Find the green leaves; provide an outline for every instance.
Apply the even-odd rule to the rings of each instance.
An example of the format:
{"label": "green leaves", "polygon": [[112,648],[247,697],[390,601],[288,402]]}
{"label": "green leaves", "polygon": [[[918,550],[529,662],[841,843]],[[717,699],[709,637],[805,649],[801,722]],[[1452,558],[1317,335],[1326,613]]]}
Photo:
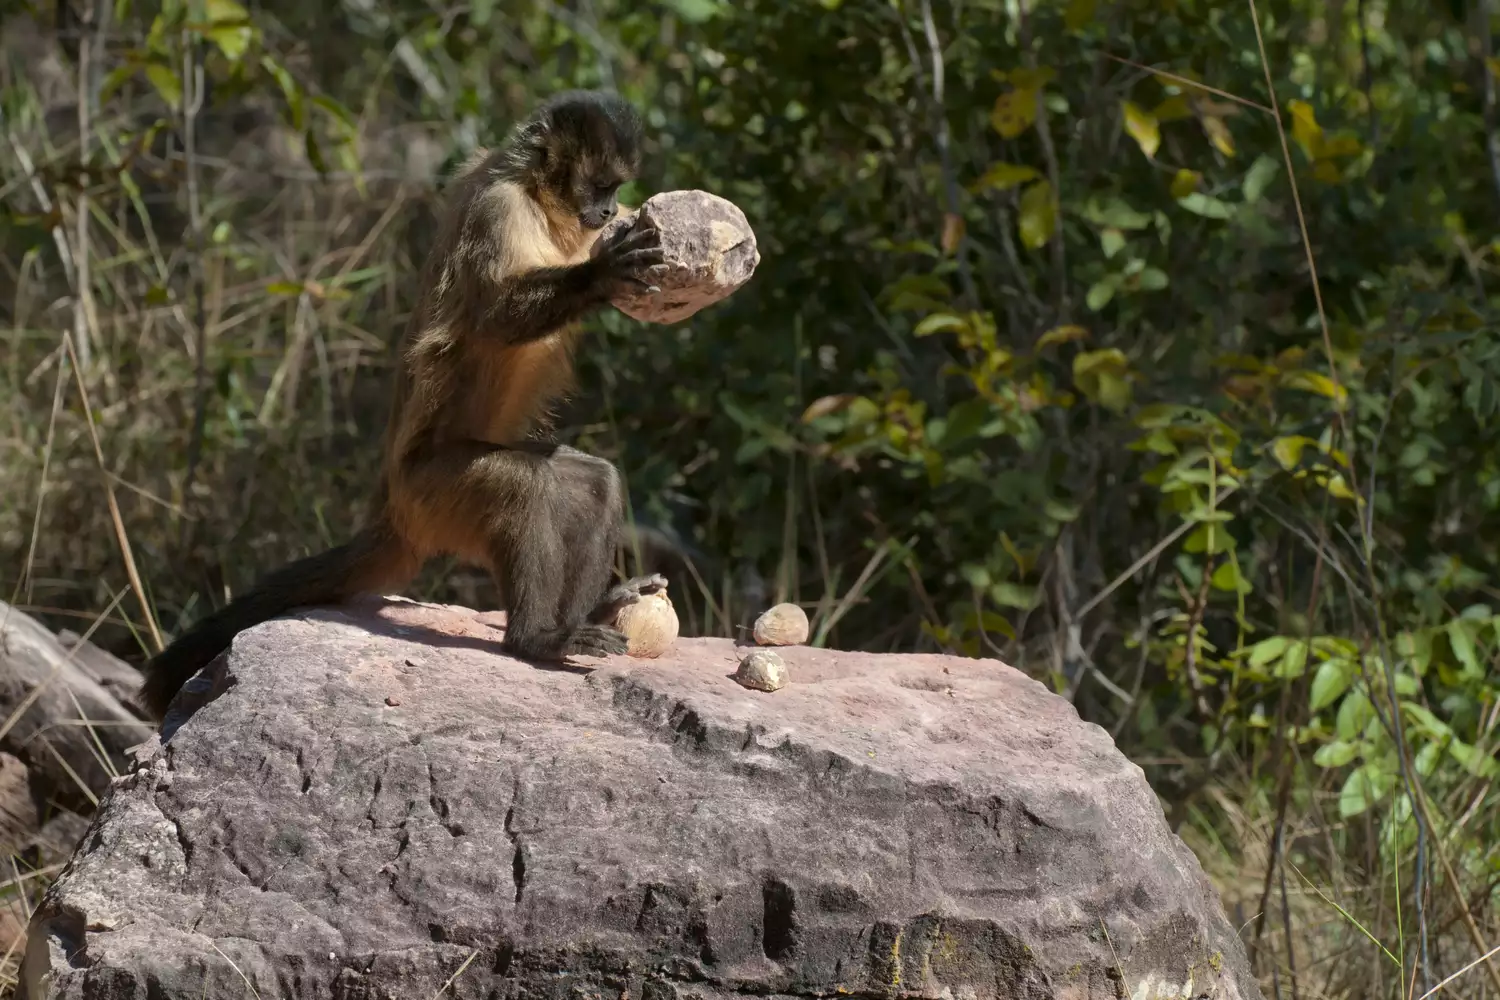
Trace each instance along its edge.
{"label": "green leaves", "polygon": [[1122,102],[1123,126],[1125,130],[1135,141],[1147,159],[1153,159],[1160,146],[1161,138],[1159,122],[1155,116],[1129,100]]}
{"label": "green leaves", "polygon": [[1029,129],[1037,121],[1039,95],[1044,85],[1056,76],[1051,69],[1043,68],[1038,70],[1017,69],[1007,73],[995,71],[994,76],[1002,82],[1007,80],[1014,86],[998,96],[991,110],[990,120],[993,128],[1003,137],[1009,139],[1016,138]]}
{"label": "green leaves", "polygon": [[1057,208],[1051,185],[1044,180],[1029,186],[1023,193],[1020,200],[1018,225],[1021,239],[1024,245],[1032,249],[1038,249],[1046,245],[1057,231]]}
{"label": "green leaves", "polygon": [[1041,177],[1037,170],[1028,166],[997,162],[989,167],[986,171],[970,188],[976,192],[988,190],[997,191],[1009,190]]}
{"label": "green leaves", "polygon": [[1113,347],[1099,350],[1081,353],[1074,358],[1073,367],[1074,382],[1085,397],[1115,412],[1123,411],[1130,401],[1131,389],[1128,377],[1128,362],[1123,352]]}
{"label": "green leaves", "polygon": [[1352,678],[1352,664],[1342,659],[1331,659],[1323,662],[1315,674],[1310,693],[1309,710],[1315,713],[1335,703],[1349,688]]}

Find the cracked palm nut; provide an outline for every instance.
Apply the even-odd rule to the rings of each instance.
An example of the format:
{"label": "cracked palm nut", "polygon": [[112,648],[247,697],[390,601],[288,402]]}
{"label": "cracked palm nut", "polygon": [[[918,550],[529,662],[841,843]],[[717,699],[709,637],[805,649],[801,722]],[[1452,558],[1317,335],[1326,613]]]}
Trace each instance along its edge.
{"label": "cracked palm nut", "polygon": [[632,285],[616,293],[610,301],[618,310],[639,321],[661,324],[677,323],[726,298],[749,280],[760,260],[755,235],[742,211],[730,201],[702,190],[660,192],[647,199],[636,212],[623,211],[602,230],[595,249],[609,246],[617,234],[640,223],[656,228],[664,261],[648,270],[654,290]]}
{"label": "cracked palm nut", "polygon": [[627,655],[639,658],[656,658],[669,648],[678,636],[679,623],[675,610],[665,589],[645,596],[622,607],[615,617],[615,628],[627,637]]}
{"label": "cracked palm nut", "polygon": [[753,625],[752,634],[756,644],[763,646],[774,646],[797,645],[805,643],[809,636],[809,621],[803,608],[793,603],[782,603],[772,607],[760,615]]}
{"label": "cracked palm nut", "polygon": [[733,678],[742,686],[754,690],[773,692],[782,688],[789,682],[789,670],[778,653],[768,650],[755,650],[744,656]]}

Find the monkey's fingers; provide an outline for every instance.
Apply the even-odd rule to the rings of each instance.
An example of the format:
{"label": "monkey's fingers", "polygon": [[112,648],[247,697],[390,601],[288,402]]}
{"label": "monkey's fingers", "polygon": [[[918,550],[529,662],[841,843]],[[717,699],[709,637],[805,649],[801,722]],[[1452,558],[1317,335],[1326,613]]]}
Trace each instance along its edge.
{"label": "monkey's fingers", "polygon": [[612,589],[611,593],[624,593],[642,596],[653,594],[666,589],[668,585],[668,580],[663,574],[655,573],[647,575],[634,577],[618,585]]}
{"label": "monkey's fingers", "polygon": [[668,585],[667,577],[658,573],[633,578],[617,585],[610,589],[599,602],[589,617],[590,622],[603,623],[612,620],[622,607],[638,602],[643,597],[666,589]]}
{"label": "monkey's fingers", "polygon": [[628,231],[613,245],[613,249],[617,249],[624,253],[632,250],[654,248],[660,246],[660,232],[654,225],[645,225]]}
{"label": "monkey's fingers", "polygon": [[643,271],[652,267],[665,265],[664,252],[659,248],[647,248],[630,250],[620,254],[617,259],[621,267],[634,271]]}

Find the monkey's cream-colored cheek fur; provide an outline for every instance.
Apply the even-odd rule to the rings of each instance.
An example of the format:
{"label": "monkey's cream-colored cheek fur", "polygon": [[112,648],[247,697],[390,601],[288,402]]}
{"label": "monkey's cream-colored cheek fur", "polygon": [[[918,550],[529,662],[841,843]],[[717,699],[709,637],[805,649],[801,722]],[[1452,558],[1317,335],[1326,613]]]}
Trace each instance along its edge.
{"label": "monkey's cream-colored cheek fur", "polygon": [[724,299],[749,280],[760,260],[755,235],[743,212],[730,201],[702,190],[662,192],[647,199],[636,212],[622,207],[620,216],[602,229],[592,251],[596,253],[625,230],[643,221],[657,227],[664,259],[647,277],[661,291],[631,290],[619,294],[610,301],[619,310],[639,321],[661,324],[677,323]]}
{"label": "monkey's cream-colored cheek fur", "polygon": [[760,615],[754,623],[752,631],[755,642],[762,646],[779,646],[803,644],[808,640],[810,628],[806,612],[799,606],[788,602],[774,606]]}
{"label": "monkey's cream-colored cheek fur", "polygon": [[665,590],[641,597],[633,603],[625,605],[616,615],[614,627],[627,637],[627,655],[640,658],[656,658],[669,649],[678,635],[679,622],[672,604]]}
{"label": "monkey's cream-colored cheek fur", "polygon": [[755,650],[746,655],[742,660],[734,676],[735,680],[744,687],[765,692],[773,692],[779,690],[789,682],[789,672],[779,653],[769,650]]}

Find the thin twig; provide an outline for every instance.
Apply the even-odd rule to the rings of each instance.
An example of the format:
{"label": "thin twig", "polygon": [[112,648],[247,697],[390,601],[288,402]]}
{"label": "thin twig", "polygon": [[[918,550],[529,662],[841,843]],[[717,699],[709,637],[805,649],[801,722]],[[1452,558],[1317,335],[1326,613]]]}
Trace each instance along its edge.
{"label": "thin twig", "polygon": [[104,483],[109,510],[129,582],[139,601],[145,621],[157,651],[164,649],[164,643],[142,583],[116,497],[113,482],[108,473],[87,389],[81,374],[71,337],[65,331],[63,338],[73,365],[75,378],[96,458]]}
{"label": "thin twig", "polygon": [[1105,52],[1107,58],[1173,81],[1187,87],[1198,89],[1238,104],[1256,109],[1269,114],[1277,114],[1272,108],[1241,96],[1219,89],[1171,72],[1143,64],[1129,59]]}
{"label": "thin twig", "polygon": [[[207,320],[205,298],[203,221],[199,179],[196,134],[197,117],[203,106],[204,75],[197,47],[197,34],[184,30],[182,34],[183,56],[182,135],[192,253],[189,259],[194,309],[195,362],[193,418],[188,445],[182,495],[186,504],[198,468],[205,429],[208,392],[206,353]],[[183,520],[183,532],[190,522]]]}

